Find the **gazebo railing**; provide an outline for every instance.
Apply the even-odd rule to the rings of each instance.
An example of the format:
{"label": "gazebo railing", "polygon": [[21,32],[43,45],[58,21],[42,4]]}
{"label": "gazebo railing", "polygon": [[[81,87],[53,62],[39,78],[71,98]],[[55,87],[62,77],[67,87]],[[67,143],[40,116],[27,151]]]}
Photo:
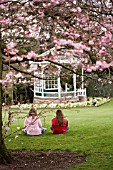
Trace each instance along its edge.
{"label": "gazebo railing", "polygon": [[69,97],[82,96],[86,96],[86,89],[78,89],[77,88],[76,93],[73,91],[61,91],[60,96],[59,96],[58,92],[54,91],[43,91],[45,92],[39,91],[35,91],[34,96],[34,97],[49,98],[54,98],[65,97]]}
{"label": "gazebo railing", "polygon": [[79,96],[86,96],[86,88],[82,89],[82,88],[76,90],[76,95]]}

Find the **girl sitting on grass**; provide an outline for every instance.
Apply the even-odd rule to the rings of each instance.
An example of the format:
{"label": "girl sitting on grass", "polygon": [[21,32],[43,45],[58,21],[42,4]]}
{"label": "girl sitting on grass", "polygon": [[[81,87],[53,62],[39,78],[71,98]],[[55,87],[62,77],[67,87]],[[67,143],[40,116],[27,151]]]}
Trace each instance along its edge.
{"label": "girl sitting on grass", "polygon": [[37,112],[35,108],[34,107],[30,107],[32,108],[30,109],[28,115],[25,119],[24,123],[24,127],[23,132],[24,130],[25,134],[30,135],[41,135],[44,131],[45,133],[46,128],[43,128],[42,125],[41,121],[39,116],[37,116]]}
{"label": "girl sitting on grass", "polygon": [[55,134],[65,134],[68,129],[68,121],[64,116],[61,110],[57,110],[56,113],[56,117],[52,119],[52,124],[51,129],[54,135]]}

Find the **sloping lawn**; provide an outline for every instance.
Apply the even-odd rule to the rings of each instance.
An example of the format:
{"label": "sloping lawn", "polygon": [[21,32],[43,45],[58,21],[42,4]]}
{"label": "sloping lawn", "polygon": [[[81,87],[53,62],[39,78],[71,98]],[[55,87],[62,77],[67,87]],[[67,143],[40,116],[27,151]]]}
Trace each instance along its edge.
{"label": "sloping lawn", "polygon": [[[87,161],[83,163],[70,168],[69,170],[75,170],[73,169],[80,170],[78,169],[85,170],[112,170],[113,168],[113,98],[111,101],[99,107],[89,107],[81,108],[63,109],[64,114],[68,118],[69,122],[69,131],[64,135],[53,135],[51,132],[50,128],[51,124],[51,120],[55,115],[55,109],[46,112],[45,115],[45,120],[44,122],[44,117],[41,117],[42,122],[44,126],[48,129],[47,130],[43,135],[39,136],[32,136],[32,137],[24,135],[23,132],[19,131],[19,132],[7,137],[6,138],[5,142],[8,149],[19,150],[56,150],[71,151],[76,152],[85,153],[87,157]],[[20,118],[12,124],[12,131],[18,127],[23,127],[23,125],[24,119]]]}

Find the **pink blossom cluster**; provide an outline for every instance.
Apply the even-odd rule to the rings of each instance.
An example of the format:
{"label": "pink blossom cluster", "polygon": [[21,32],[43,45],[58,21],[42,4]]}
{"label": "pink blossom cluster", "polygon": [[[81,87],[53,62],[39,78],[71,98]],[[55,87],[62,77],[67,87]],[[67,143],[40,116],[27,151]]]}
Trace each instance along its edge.
{"label": "pink blossom cluster", "polygon": [[85,68],[86,71],[89,72],[97,71],[98,70],[103,71],[105,69],[109,69],[110,66],[112,66],[112,62],[110,63],[105,62],[107,61],[96,61],[96,64],[91,65],[87,65]]}
{"label": "pink blossom cluster", "polygon": [[111,41],[112,37],[112,33],[110,31],[106,31],[105,34],[105,36],[102,36],[101,40],[100,41],[101,46],[102,45],[106,45],[106,43],[109,43]]}
{"label": "pink blossom cluster", "polygon": [[[74,66],[73,61],[70,57],[71,56],[77,57],[78,63],[75,64],[81,67],[81,65],[87,65],[85,68],[87,72],[93,72],[98,70],[103,71],[104,69],[108,69],[113,66],[112,64],[113,58],[112,52],[113,46],[113,38],[112,34],[113,28],[113,21],[111,13],[110,5],[107,0],[105,1],[105,5],[100,3],[100,7],[95,9],[94,5],[96,1],[91,1],[90,8],[89,8],[89,1],[80,1],[83,3],[79,4],[79,1],[73,0],[34,0],[30,1],[26,0],[16,1],[0,0],[0,7],[2,14],[0,20],[2,35],[2,39],[6,45],[6,48],[4,49],[6,62],[7,64],[10,60],[10,63],[22,63],[23,69],[25,72],[25,65],[21,62],[32,60],[39,61],[43,61],[47,59],[47,57],[52,61],[60,62],[61,49],[72,49],[64,53],[66,60],[69,59],[70,64]],[[48,51],[51,47],[55,47],[56,52],[48,54],[46,56],[42,56],[38,57],[38,50],[42,52],[42,53]],[[22,46],[30,50],[24,50],[29,52],[26,54],[19,55],[19,49]],[[30,73],[38,68],[30,66],[32,67],[28,68],[27,66],[26,71]],[[93,55],[97,57],[97,62],[93,65],[91,59]],[[23,75],[16,73],[15,78],[19,78]],[[99,0],[96,4],[99,5]],[[92,63],[88,65],[88,63]]]}

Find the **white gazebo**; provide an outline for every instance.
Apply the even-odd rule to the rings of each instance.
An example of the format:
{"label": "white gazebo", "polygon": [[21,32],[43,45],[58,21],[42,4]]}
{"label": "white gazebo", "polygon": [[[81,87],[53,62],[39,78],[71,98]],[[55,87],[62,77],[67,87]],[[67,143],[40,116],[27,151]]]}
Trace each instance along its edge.
{"label": "white gazebo", "polygon": [[[62,88],[61,83],[61,78],[58,74],[57,76],[54,74],[50,75],[46,74],[45,69],[38,69],[40,66],[44,66],[42,67],[45,68],[45,66],[50,64],[50,62],[42,61],[44,62],[30,62],[30,64],[34,64],[37,65],[37,70],[38,71],[34,71],[34,77],[35,75],[34,82],[34,99],[35,103],[37,103],[36,101],[40,99],[66,99],[73,98],[73,100],[79,98],[79,99],[82,98],[86,99],[86,88],[84,88],[83,77],[83,68],[81,68],[81,79],[82,85],[81,83],[81,88],[77,89],[76,82],[76,78],[77,80],[76,74],[73,73],[72,76],[72,84],[65,83],[64,86],[64,88]],[[60,61],[58,61],[56,62],[63,63],[69,63],[69,62],[66,58],[64,61],[64,58],[60,57]],[[48,55],[51,51],[50,50],[46,52],[40,55],[40,56],[44,56]],[[61,66],[56,66],[56,67],[59,71],[60,74],[60,67]],[[75,61],[76,63],[76,60],[77,59],[73,58]],[[41,79],[36,77],[39,77],[40,75]],[[54,70],[53,71],[54,73]]]}

